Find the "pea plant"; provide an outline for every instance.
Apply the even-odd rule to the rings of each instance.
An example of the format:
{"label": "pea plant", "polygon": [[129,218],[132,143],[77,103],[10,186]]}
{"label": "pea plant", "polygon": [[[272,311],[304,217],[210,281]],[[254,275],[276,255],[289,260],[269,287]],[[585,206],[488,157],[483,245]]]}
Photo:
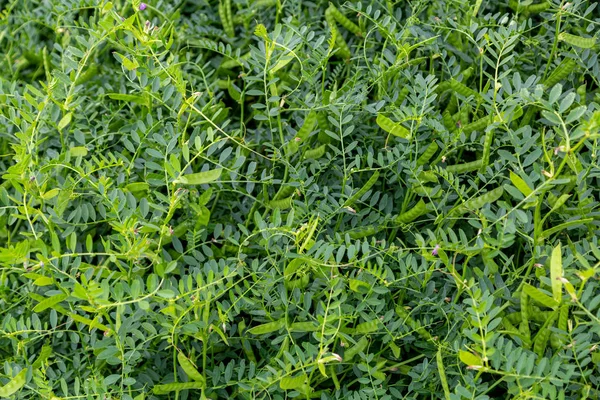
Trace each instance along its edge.
{"label": "pea plant", "polygon": [[600,6],[593,0],[364,0],[360,1],[298,0],[0,0],[0,398],[17,399],[423,399],[600,399],[600,145]]}

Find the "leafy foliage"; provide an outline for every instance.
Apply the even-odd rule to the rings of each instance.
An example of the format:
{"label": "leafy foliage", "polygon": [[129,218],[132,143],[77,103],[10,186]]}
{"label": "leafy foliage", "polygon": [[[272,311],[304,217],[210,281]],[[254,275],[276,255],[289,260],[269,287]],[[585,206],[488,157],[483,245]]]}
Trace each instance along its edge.
{"label": "leafy foliage", "polygon": [[326,399],[576,399],[600,397],[600,284],[599,206],[600,66],[598,59],[599,3],[590,0],[498,1],[439,0],[336,2],[287,0],[184,0],[143,3],[138,0],[0,0],[0,353],[0,397],[55,399],[321,398]]}

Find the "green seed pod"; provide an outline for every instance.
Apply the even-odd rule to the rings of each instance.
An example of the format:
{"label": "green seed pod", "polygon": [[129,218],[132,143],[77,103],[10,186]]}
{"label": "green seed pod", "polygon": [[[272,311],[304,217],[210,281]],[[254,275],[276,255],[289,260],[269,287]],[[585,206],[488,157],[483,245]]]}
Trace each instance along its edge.
{"label": "green seed pod", "polygon": [[234,37],[235,36],[232,17],[231,6],[231,0],[219,0],[218,7],[218,12],[223,28],[224,32],[230,37]]}
{"label": "green seed pod", "polygon": [[560,310],[560,312],[558,320],[558,329],[559,329],[566,332],[567,330],[568,323],[569,309],[569,305],[563,305]]}
{"label": "green seed pod", "polygon": [[492,117],[488,116],[486,116],[463,126],[462,129],[465,134],[469,134],[474,131],[484,131],[487,126],[491,124],[493,121]]}
{"label": "green seed pod", "polygon": [[280,189],[280,190],[274,198],[274,200],[277,200],[286,198],[292,196],[296,189],[297,188],[289,184],[284,184],[284,187]]}
{"label": "green seed pod", "polygon": [[494,131],[495,130],[491,129],[488,132],[487,130],[484,140],[483,154],[482,155],[480,171],[481,172],[483,173],[489,164],[489,161],[491,150],[492,145],[494,137]]}
{"label": "green seed pod", "polygon": [[449,81],[442,81],[444,82],[440,82],[437,86],[435,92],[440,94],[443,93],[448,90],[452,89],[451,82]]}
{"label": "green seed pod", "polygon": [[445,111],[448,111],[451,115],[457,111],[458,109],[458,100],[456,96],[452,94],[447,105]]}
{"label": "green seed pod", "polygon": [[358,200],[379,180],[380,173],[377,169],[371,176],[368,181],[364,184],[362,188],[349,198],[345,201],[342,207],[347,207],[352,205]]}
{"label": "green seed pod", "polygon": [[306,150],[304,154],[304,158],[307,159],[316,159],[321,158],[326,152],[327,146],[328,145],[324,144],[314,149]]}
{"label": "green seed pod", "polygon": [[4,386],[0,387],[0,398],[9,398],[15,393],[19,391],[26,383],[27,368],[22,370],[7,383]]}
{"label": "green seed pod", "polygon": [[415,192],[414,193],[420,196],[434,199],[442,196],[443,192],[442,190],[438,190],[434,195],[434,188],[426,186],[418,185],[419,186],[415,186],[411,189]]}
{"label": "green seed pod", "polygon": [[314,332],[319,330],[320,329],[319,325],[312,322],[295,322],[290,325],[290,331],[293,332]]}
{"label": "green seed pod", "polygon": [[443,121],[443,125],[451,132],[455,131],[457,128],[456,123],[451,113],[447,108],[443,113],[442,115]]}
{"label": "green seed pod", "polygon": [[395,309],[397,315],[402,318],[404,323],[419,334],[420,336],[426,340],[433,340],[431,334],[416,321],[410,317],[410,315],[406,309],[399,304]]}
{"label": "green seed pod", "polygon": [[433,182],[437,183],[439,181],[438,177],[434,171],[422,171],[418,174],[418,178],[420,182]]}
{"label": "green seed pod", "polygon": [[355,240],[370,236],[371,236],[382,230],[382,228],[378,226],[371,225],[369,226],[363,226],[350,230],[346,232],[350,237],[350,238]]}
{"label": "green seed pod", "polygon": [[480,169],[482,165],[482,159],[470,162],[466,163],[451,165],[446,167],[446,171],[453,174],[460,174],[475,171]]}
{"label": "green seed pod", "polygon": [[416,162],[416,165],[419,166],[425,165],[437,151],[440,148],[434,140],[419,157]]}
{"label": "green seed pod", "polygon": [[563,342],[562,341],[561,336],[555,333],[551,333],[550,338],[550,344],[553,349],[557,349],[561,347]]}
{"label": "green seed pod", "polygon": [[556,67],[550,75],[542,84],[547,88],[553,87],[562,80],[567,77],[570,73],[574,71],[577,66],[577,62],[570,58],[564,58],[560,65]]}
{"label": "green seed pod", "polygon": [[321,112],[317,112],[317,120],[319,128],[319,129],[324,130],[328,129],[329,126],[327,118],[327,115],[325,111],[319,111]]}
{"label": "green seed pod", "polygon": [[351,53],[349,47],[347,43],[341,34],[336,27],[335,21],[329,23],[330,28],[333,39],[334,39],[337,50],[337,55],[344,59],[348,59],[351,57]]}
{"label": "green seed pod", "polygon": [[247,330],[247,333],[254,335],[260,335],[272,333],[280,330],[285,327],[286,323],[285,317],[279,320],[259,325]]}
{"label": "green seed pod", "polygon": [[204,389],[205,382],[185,382],[183,383],[173,383],[157,385],[154,385],[153,389],[153,393],[157,395],[164,395],[174,391],[190,390],[195,389]]}
{"label": "green seed pod", "polygon": [[276,200],[272,200],[266,204],[267,208],[274,209],[279,209],[283,210],[291,208],[293,203],[293,196],[289,196],[291,197]]}
{"label": "green seed pod", "polygon": [[291,140],[287,145],[287,153],[290,155],[294,154],[298,151],[300,143],[304,142],[308,138],[310,134],[314,129],[317,121],[317,117],[318,113],[312,110],[311,110],[306,117],[302,126],[298,131],[294,139]]}
{"label": "green seed pod", "polygon": [[503,319],[503,321],[506,320],[510,323],[514,325],[519,324],[522,320],[522,313],[520,312],[513,312],[513,313],[506,315]]}
{"label": "green seed pod", "polygon": [[407,211],[399,215],[396,219],[397,223],[407,224],[413,221],[419,217],[425,214],[429,211],[426,203],[421,199],[420,199],[414,207]]}
{"label": "green seed pod", "polygon": [[580,105],[586,105],[586,83],[585,83],[581,85],[576,89],[576,92],[579,96],[580,99],[579,102]]}
{"label": "green seed pod", "polygon": [[475,70],[473,66],[470,66],[462,72],[463,76],[463,80],[465,81],[471,77]]}
{"label": "green seed pod", "polygon": [[476,91],[468,87],[464,84],[454,79],[450,79],[450,83],[452,91],[456,94],[457,93],[465,97],[469,97],[472,96],[478,101],[482,100],[481,95]]}
{"label": "green seed pod", "polygon": [[353,333],[360,334],[366,334],[376,332],[378,329],[380,324],[381,324],[378,318],[375,318],[375,319],[358,324],[353,330]]}
{"label": "green seed pod", "polygon": [[502,195],[505,189],[501,186],[477,197],[473,198],[466,201],[462,204],[458,206],[452,214],[456,215],[460,215],[470,210],[479,209],[487,204],[492,203],[498,200]]}
{"label": "green seed pod", "polygon": [[330,4],[325,13],[327,22],[331,18],[339,23],[342,27],[358,36],[363,36],[360,28],[346,17],[332,4]]}
{"label": "green seed pod", "polygon": [[548,340],[552,332],[551,332],[550,328],[554,323],[557,317],[557,311],[554,311],[551,317],[547,319],[547,320],[542,327],[538,332],[534,340],[534,344],[533,345],[535,353],[540,357],[542,357],[545,351]]}
{"label": "green seed pod", "polygon": [[277,5],[277,0],[257,0],[253,3],[253,7],[258,8],[265,8],[272,7]]}
{"label": "green seed pod", "polygon": [[188,358],[180,351],[177,355],[177,359],[180,365],[183,370],[187,375],[190,380],[201,382],[205,382],[204,376],[198,372],[196,368]]}
{"label": "green seed pod", "polygon": [[525,13],[529,15],[534,14],[538,14],[549,9],[551,5],[549,1],[544,1],[544,2],[536,4],[531,4],[525,7]]}
{"label": "green seed pod", "polygon": [[596,43],[595,37],[588,38],[574,35],[564,32],[559,34],[559,40],[567,43],[573,46],[579,47],[581,48],[590,49],[594,47]]}
{"label": "green seed pod", "polygon": [[395,122],[390,119],[384,115],[380,113],[378,113],[376,120],[377,125],[386,132],[391,134],[405,139],[409,139],[411,135],[410,131],[399,123],[400,122]]}
{"label": "green seed pod", "polygon": [[398,96],[398,97],[394,103],[396,106],[400,106],[409,93],[410,92],[408,88],[406,87],[404,87],[400,92]]}
{"label": "green seed pod", "polygon": [[519,330],[525,337],[530,338],[529,317],[529,312],[528,314],[529,306],[529,298],[525,291],[522,291],[520,296],[521,304],[521,321],[520,325]]}
{"label": "green seed pod", "polygon": [[362,336],[360,340],[353,346],[344,352],[344,354],[343,358],[345,362],[350,362],[356,355],[365,350],[369,343],[367,337],[368,336]]}

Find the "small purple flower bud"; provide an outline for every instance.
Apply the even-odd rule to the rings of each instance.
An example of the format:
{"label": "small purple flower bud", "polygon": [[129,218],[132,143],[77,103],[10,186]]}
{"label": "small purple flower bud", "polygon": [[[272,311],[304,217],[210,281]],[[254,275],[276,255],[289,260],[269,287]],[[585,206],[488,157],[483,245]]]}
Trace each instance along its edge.
{"label": "small purple flower bud", "polygon": [[436,244],[431,254],[434,256],[437,256],[438,255],[438,251],[440,247],[438,244]]}
{"label": "small purple flower bud", "polygon": [[145,3],[141,3],[139,7],[139,11],[143,11],[147,8],[147,4]]}

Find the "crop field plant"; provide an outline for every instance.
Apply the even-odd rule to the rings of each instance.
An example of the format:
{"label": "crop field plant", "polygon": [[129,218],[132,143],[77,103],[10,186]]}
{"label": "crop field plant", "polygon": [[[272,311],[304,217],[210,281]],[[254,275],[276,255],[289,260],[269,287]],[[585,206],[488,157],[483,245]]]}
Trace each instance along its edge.
{"label": "crop field plant", "polygon": [[228,399],[515,399],[600,399],[600,4],[594,0],[148,0],[0,0],[0,398],[61,400]]}

